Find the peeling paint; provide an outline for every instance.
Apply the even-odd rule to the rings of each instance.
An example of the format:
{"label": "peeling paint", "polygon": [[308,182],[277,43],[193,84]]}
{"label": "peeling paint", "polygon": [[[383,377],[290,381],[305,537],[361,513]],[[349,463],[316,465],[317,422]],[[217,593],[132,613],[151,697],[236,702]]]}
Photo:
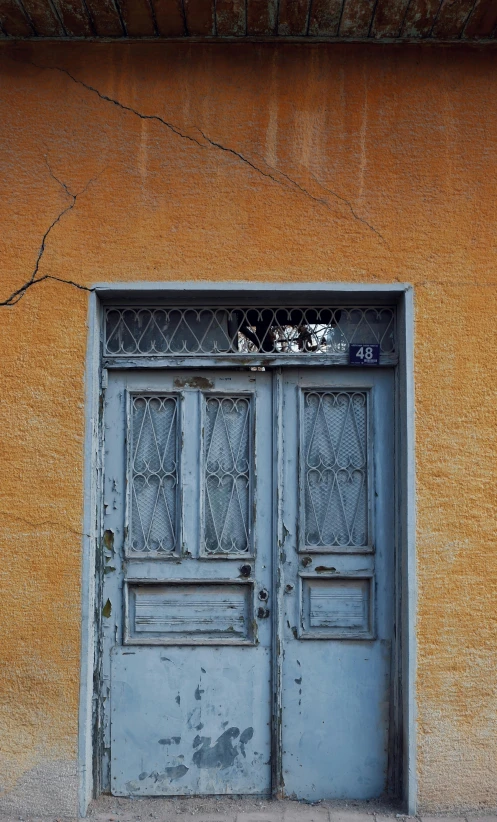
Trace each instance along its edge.
{"label": "peeling paint", "polygon": [[[219,736],[215,743],[211,746],[211,737],[198,737],[194,738],[193,746],[198,749],[193,753],[192,762],[200,768],[218,768],[222,770],[232,766],[240,752],[246,758],[245,746],[252,738],[254,729],[250,728],[245,729],[240,736],[239,728],[234,727],[230,727]],[[240,751],[232,742],[239,737]]]}
{"label": "peeling paint", "polygon": [[203,390],[210,389],[214,387],[214,385],[212,381],[204,377],[197,375],[187,379],[185,378],[176,378],[174,381],[174,386],[177,388],[183,388],[187,387],[192,388],[197,388]]}

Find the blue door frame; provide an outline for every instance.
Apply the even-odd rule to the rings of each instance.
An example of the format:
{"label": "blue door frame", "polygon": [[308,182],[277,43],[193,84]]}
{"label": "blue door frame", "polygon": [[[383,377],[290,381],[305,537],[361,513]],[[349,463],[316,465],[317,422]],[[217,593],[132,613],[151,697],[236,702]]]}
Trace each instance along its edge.
{"label": "blue door frame", "polygon": [[[329,294],[344,301],[351,295],[361,294],[363,300],[377,300],[378,296],[396,301],[398,313],[399,363],[395,371],[396,454],[395,458],[396,498],[402,496],[403,504],[396,506],[395,533],[398,547],[394,571],[397,591],[403,590],[394,603],[395,620],[401,628],[399,644],[395,651],[397,671],[393,679],[395,710],[394,721],[398,740],[402,726],[403,748],[396,750],[401,773],[397,777],[409,811],[414,812],[416,799],[413,677],[415,666],[414,619],[415,594],[414,551],[413,381],[412,374],[413,355],[412,336],[412,289],[408,286],[396,285],[373,288],[368,286],[344,285],[329,287],[306,285],[292,287],[291,296],[294,300],[301,293]],[[174,301],[180,293],[183,298],[193,293],[207,296],[210,302],[227,289],[235,292],[242,286],[244,296],[259,289],[258,284],[169,284],[161,286],[138,284],[118,286],[96,286],[90,300],[90,310],[87,383],[86,480],[88,503],[85,509],[85,548],[83,570],[84,583],[80,731],[80,760],[81,766],[80,811],[84,815],[90,796],[102,789],[102,779],[98,772],[101,759],[101,742],[95,730],[92,702],[93,659],[98,674],[101,660],[98,650],[98,628],[96,637],[92,629],[92,602],[99,597],[99,584],[93,585],[93,569],[96,557],[95,540],[102,531],[99,519],[99,467],[95,457],[95,445],[100,446],[101,434],[97,412],[106,371],[102,369],[100,357],[100,331],[102,319],[102,302],[141,294],[149,301],[158,294]],[[273,751],[273,792],[279,793],[278,776],[280,768]],[[281,377],[275,376],[274,397],[282,390]],[[278,298],[286,291],[283,287],[273,289]],[[89,765],[93,760],[97,776],[93,779]],[[272,447],[276,453],[279,444],[276,436]]]}

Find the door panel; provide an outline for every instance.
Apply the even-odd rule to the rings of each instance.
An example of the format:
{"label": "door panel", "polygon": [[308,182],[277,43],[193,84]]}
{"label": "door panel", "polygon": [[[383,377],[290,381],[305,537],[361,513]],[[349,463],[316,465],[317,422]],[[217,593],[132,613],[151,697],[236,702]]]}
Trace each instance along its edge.
{"label": "door panel", "polygon": [[139,647],[130,650],[115,648],[112,661],[112,794],[117,795],[144,796],[184,794],[259,794],[269,792],[269,761],[268,692],[269,648],[259,648],[257,662],[252,665],[241,656],[255,649],[219,647],[190,647],[161,648]]}
{"label": "door panel", "polygon": [[271,395],[269,374],[254,372],[240,374],[202,371],[201,376],[188,372],[111,373],[105,410],[105,520],[106,572],[104,578],[104,638],[110,663],[104,673],[109,685],[111,723],[106,735],[111,748],[110,783],[114,795],[266,793],[270,790],[270,721],[271,589],[272,454],[266,443],[271,442]]}
{"label": "door panel", "polygon": [[285,794],[303,799],[344,798],[367,799],[383,794],[387,782],[393,604],[393,373],[385,371],[353,372],[346,370],[295,369],[283,375],[282,473],[283,477],[282,522],[285,536],[281,558],[283,627],[282,690],[282,778]]}

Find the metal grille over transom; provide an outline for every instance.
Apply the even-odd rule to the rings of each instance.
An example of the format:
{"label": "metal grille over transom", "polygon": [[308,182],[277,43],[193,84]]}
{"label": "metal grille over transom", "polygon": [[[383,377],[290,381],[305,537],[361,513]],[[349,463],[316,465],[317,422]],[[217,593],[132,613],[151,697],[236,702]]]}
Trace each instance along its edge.
{"label": "metal grille over transom", "polygon": [[178,399],[174,396],[135,396],[130,397],[130,441],[129,445],[130,463],[130,537],[127,548],[129,554],[168,555],[177,552],[178,438]]}
{"label": "metal grille over transom", "polygon": [[203,553],[209,555],[250,553],[251,524],[250,519],[252,429],[250,397],[222,396],[205,396],[204,465],[203,499],[204,513]]}
{"label": "metal grille over transom", "polygon": [[397,362],[395,312],[394,306],[370,306],[246,307],[111,307],[106,310],[104,356],[110,358],[223,356],[260,359],[260,355],[284,357],[325,355],[330,362],[347,363],[350,343],[379,344],[381,360],[384,364]]}
{"label": "metal grille over transom", "polygon": [[367,409],[367,393],[359,391],[344,391],[315,390],[303,392],[303,450],[302,479],[304,502],[303,508],[305,517],[303,550],[350,549],[368,546]]}

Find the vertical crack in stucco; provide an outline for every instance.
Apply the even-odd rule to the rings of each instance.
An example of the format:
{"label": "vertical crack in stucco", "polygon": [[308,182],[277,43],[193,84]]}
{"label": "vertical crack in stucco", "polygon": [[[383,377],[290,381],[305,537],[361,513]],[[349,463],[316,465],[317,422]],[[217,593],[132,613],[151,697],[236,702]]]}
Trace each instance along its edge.
{"label": "vertical crack in stucco", "polygon": [[47,241],[54,228],[59,224],[63,217],[75,207],[78,199],[97,178],[93,178],[87,182],[83,189],[73,195],[67,184],[58,178],[53,171],[48,160],[47,156],[45,156],[45,161],[50,175],[64,191],[71,201],[66,207],[61,210],[57,216],[49,226],[43,235],[33,270],[29,279],[19,288],[14,291],[4,300],[0,302],[0,307],[10,307],[16,305],[22,298],[28,289],[33,286],[47,280],[52,280],[70,285],[85,291],[91,291],[92,289],[70,280],[47,274],[37,277],[46,248]]}
{"label": "vertical crack in stucco", "polygon": [[[66,75],[74,83],[81,86],[101,99],[144,120],[155,121],[164,126],[177,136],[190,142],[203,149],[210,147],[231,155],[260,175],[283,187],[297,191],[329,211],[334,211],[325,197],[318,197],[314,195],[305,187],[280,169],[263,163],[267,171],[240,152],[211,138],[199,127],[194,127],[202,136],[204,143],[185,131],[176,126],[171,122],[156,114],[146,114],[114,98],[104,94],[95,87],[79,79],[66,69],[59,66],[44,66],[29,60],[28,63],[41,70],[56,71]],[[316,184],[334,198],[346,205],[352,217],[376,235],[386,245],[386,241],[380,232],[366,220],[358,215],[350,201],[322,184],[309,172],[314,178]]]}

